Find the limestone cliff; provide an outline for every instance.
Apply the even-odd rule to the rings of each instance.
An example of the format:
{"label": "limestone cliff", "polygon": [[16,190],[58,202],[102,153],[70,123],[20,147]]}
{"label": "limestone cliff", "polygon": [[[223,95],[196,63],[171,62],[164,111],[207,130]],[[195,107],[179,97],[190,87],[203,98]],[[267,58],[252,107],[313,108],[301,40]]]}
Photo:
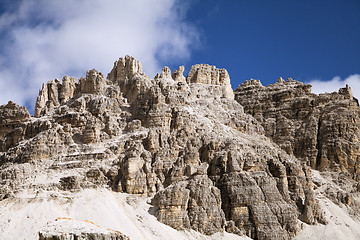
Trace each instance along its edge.
{"label": "limestone cliff", "polygon": [[[107,77],[95,70],[88,71],[85,77],[76,82],[74,78],[64,76],[63,81],[53,80],[43,85],[36,103],[35,117],[31,117],[25,109],[11,103],[0,107],[2,136],[0,152],[0,199],[16,198],[20,191],[43,191],[74,192],[86,188],[106,187],[114,191],[150,197],[152,207],[151,212],[162,222],[176,229],[190,228],[205,234],[226,231],[246,235],[254,239],[290,239],[300,231],[302,223],[312,224],[325,223],[322,212],[315,195],[311,169],[305,163],[315,161],[315,166],[343,166],[329,157],[332,150],[323,144],[321,156],[327,157],[329,165],[317,164],[318,154],[306,149],[306,144],[291,142],[298,125],[306,130],[313,123],[318,130],[318,117],[303,126],[297,123],[270,134],[277,122],[275,111],[279,107],[285,112],[296,106],[320,106],[324,109],[328,109],[327,105],[322,105],[328,97],[311,95],[308,86],[296,82],[278,83],[289,87],[272,96],[258,81],[247,82],[235,92],[236,100],[249,98],[241,104],[234,100],[229,76],[226,70],[203,64],[193,66],[185,78],[183,66],[173,73],[166,67],[153,79],[143,73],[141,64],[132,57],[127,56],[115,62],[114,67]],[[350,120],[352,116],[349,109],[356,110],[358,105],[347,94],[335,94],[341,108]],[[280,103],[302,94],[314,97],[309,101],[300,97],[288,106],[280,107]],[[321,118],[321,128],[328,129],[328,124],[336,118],[330,114],[326,121]],[[351,154],[350,150],[357,151],[357,145],[347,141],[345,154]],[[339,125],[339,137],[346,130],[353,129],[353,124]],[[272,102],[270,107],[261,101],[263,92]],[[294,114],[305,119],[307,114],[304,110]],[[309,141],[319,142],[317,133],[314,140],[309,132]],[[323,138],[327,145],[331,137],[325,134]],[[347,166],[359,166],[346,159]],[[266,120],[268,115],[276,119]],[[300,145],[305,149],[302,156]],[[300,131],[296,134],[308,136]]]}
{"label": "limestone cliff", "polygon": [[265,87],[257,80],[246,81],[235,90],[236,99],[244,108],[245,112],[250,114],[255,117],[264,128],[267,136],[273,140],[283,149],[289,154],[292,154],[312,168],[324,171],[347,172],[353,175],[355,180],[360,180],[360,110],[358,100],[353,97],[350,87],[341,88],[338,92],[328,93],[318,95],[311,93],[311,86],[291,79],[285,81],[280,78],[277,83]]}
{"label": "limestone cliff", "polygon": [[264,87],[259,80],[246,81],[235,90],[235,99],[244,107],[244,111],[254,116],[265,129],[266,136],[270,138],[289,154],[294,155],[301,161],[313,169],[320,170],[323,177],[329,180],[332,184],[323,184],[315,181],[316,185],[321,190],[321,194],[325,195],[334,202],[338,204],[344,204],[354,216],[359,216],[360,210],[359,180],[360,176],[360,107],[357,99],[353,97],[350,87],[346,85],[337,92],[320,94],[320,95],[311,93],[311,86],[291,79],[285,81],[280,77],[277,83]]}

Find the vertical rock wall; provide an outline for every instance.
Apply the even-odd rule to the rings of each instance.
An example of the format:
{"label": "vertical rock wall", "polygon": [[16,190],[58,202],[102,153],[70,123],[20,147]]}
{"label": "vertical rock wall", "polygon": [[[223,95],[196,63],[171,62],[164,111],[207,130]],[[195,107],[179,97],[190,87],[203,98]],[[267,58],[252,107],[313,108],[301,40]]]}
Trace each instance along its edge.
{"label": "vertical rock wall", "polygon": [[261,123],[265,130],[266,134],[270,138],[289,154],[293,154],[312,168],[324,171],[348,172],[352,174],[355,179],[360,179],[360,171],[359,167],[360,159],[360,111],[358,100],[352,96],[351,90],[349,86],[342,88],[337,92],[322,94],[319,95],[311,93],[311,86],[291,79],[287,81],[280,79],[277,83],[265,87],[257,80],[246,81],[235,90],[235,98],[244,108],[245,112],[251,114]]}

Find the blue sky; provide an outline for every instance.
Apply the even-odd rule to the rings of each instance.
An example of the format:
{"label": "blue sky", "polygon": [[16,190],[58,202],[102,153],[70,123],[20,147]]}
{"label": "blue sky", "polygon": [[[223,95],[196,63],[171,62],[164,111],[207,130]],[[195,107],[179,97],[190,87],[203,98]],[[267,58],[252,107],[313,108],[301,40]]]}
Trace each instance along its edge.
{"label": "blue sky", "polygon": [[290,77],[304,81],[309,81],[313,79],[329,80],[336,76],[344,78],[356,73],[360,73],[360,0],[308,0],[242,1],[235,0],[231,1],[208,0],[199,2],[190,9],[188,20],[196,25],[205,38],[202,44],[203,48],[193,52],[192,62],[208,62],[228,69],[234,85],[241,84],[245,79],[254,78],[259,79],[265,84],[273,83],[280,76],[285,78]]}
{"label": "blue sky", "polygon": [[166,64],[174,71],[180,65],[185,65],[185,72],[190,70],[191,64],[206,63],[228,70],[234,88],[249,78],[260,79],[264,85],[274,83],[278,77],[291,78],[301,81],[311,83],[315,92],[334,91],[348,83],[352,88],[355,96],[360,97],[360,0],[273,0],[198,0],[194,1],[160,0],[34,0],[1,0],[0,13],[0,105],[12,100],[26,106],[33,112],[36,96],[42,83],[68,74],[78,78],[85,75],[86,70],[95,68],[106,74],[110,71],[115,60],[127,54],[132,55],[143,63],[143,71],[152,77]]}

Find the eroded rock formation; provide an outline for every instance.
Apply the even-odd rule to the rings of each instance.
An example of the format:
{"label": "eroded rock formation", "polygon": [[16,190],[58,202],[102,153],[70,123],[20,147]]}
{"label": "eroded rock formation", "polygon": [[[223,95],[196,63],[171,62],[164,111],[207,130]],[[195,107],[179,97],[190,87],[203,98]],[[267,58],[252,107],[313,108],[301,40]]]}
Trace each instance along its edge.
{"label": "eroded rock formation", "polygon": [[3,152],[7,151],[7,149],[16,145],[19,141],[23,140],[24,134],[24,128],[25,126],[23,122],[29,121],[31,117],[28,111],[25,107],[21,107],[15,103],[10,101],[5,105],[0,106],[0,151]]}
{"label": "eroded rock formation", "polygon": [[[310,169],[306,164],[331,168],[342,165],[330,158],[329,135],[323,134],[322,156],[328,158],[329,165],[318,164],[317,147],[302,151],[308,143],[319,142],[308,129],[318,129],[318,123],[321,118],[321,127],[327,134],[331,121],[336,120],[325,103],[332,96],[324,95],[316,96],[309,93],[309,86],[292,81],[283,82],[268,88],[278,90],[268,91],[257,81],[247,82],[236,90],[236,98],[244,107],[234,100],[229,76],[226,70],[203,64],[193,66],[185,78],[183,66],[173,73],[166,67],[153,80],[142,72],[141,64],[132,57],[127,56],[118,60],[106,78],[96,70],[90,70],[77,84],[73,78],[65,77],[61,83],[56,80],[45,84],[37,99],[35,117],[31,117],[22,107],[10,105],[0,106],[0,111],[7,112],[4,123],[0,156],[0,199],[15,197],[16,192],[23,190],[64,191],[76,191],[81,188],[108,187],[115,191],[143,195],[151,197],[152,212],[160,221],[178,229],[191,228],[202,233],[209,234],[224,230],[238,234],[245,234],[254,239],[290,239],[300,231],[302,222],[310,224],[325,223],[316,197]],[[334,95],[350,122],[338,125],[340,140],[344,129],[353,129],[350,119],[354,116],[346,109],[354,109],[358,106],[348,95],[342,93]],[[283,128],[280,124],[290,118],[286,113],[299,121]],[[340,144],[347,155],[349,150],[357,151],[357,145],[344,145]],[[304,140],[292,140],[297,134],[309,137]],[[305,109],[312,109],[309,123],[304,120],[310,113]],[[346,158],[347,167],[355,165]],[[274,113],[279,108],[284,115]],[[288,104],[280,108],[280,101]],[[16,122],[16,127],[7,123]],[[299,111],[291,112],[296,106]],[[273,139],[277,144],[273,143],[267,136]],[[300,97],[307,95],[313,98]]]}
{"label": "eroded rock formation", "polygon": [[355,180],[360,180],[360,110],[358,100],[353,97],[350,87],[341,88],[338,92],[328,93],[319,95],[311,93],[311,85],[306,84],[290,79],[287,82],[280,78],[277,83],[264,87],[259,80],[253,80],[247,81],[240,85],[235,91],[236,100],[244,107],[244,111],[255,117],[264,128],[267,136],[271,138],[276,143],[289,154],[292,154],[312,168],[323,171],[348,172],[353,175]]}

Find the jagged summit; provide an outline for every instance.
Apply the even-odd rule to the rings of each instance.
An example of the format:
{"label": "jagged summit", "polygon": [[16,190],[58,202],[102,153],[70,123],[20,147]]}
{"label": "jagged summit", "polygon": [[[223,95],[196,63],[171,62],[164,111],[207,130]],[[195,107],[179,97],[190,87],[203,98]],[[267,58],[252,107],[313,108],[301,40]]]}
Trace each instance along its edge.
{"label": "jagged summit", "polygon": [[142,72],[142,64],[133,57],[126,55],[125,58],[121,58],[120,57],[118,61],[115,61],[114,66],[110,73],[108,74],[107,79],[111,80],[112,81],[116,81],[120,82],[129,79],[133,78],[135,74],[139,74],[145,76]]}
{"label": "jagged summit", "polygon": [[[245,82],[235,90],[235,101],[227,71],[206,64],[194,65],[186,77],[182,66],[172,73],[167,66],[153,79],[143,73],[141,63],[127,56],[115,62],[114,67],[105,79],[99,71],[91,70],[77,82],[74,78],[64,77],[62,81],[52,80],[42,86],[36,104],[35,117],[31,117],[25,109],[13,103],[0,106],[0,199],[0,203],[16,201],[26,194],[31,196],[31,203],[51,200],[60,209],[73,204],[77,195],[89,189],[108,189],[99,193],[110,191],[130,194],[140,202],[147,197],[151,206],[147,211],[155,216],[159,221],[177,229],[191,229],[207,235],[225,231],[258,239],[289,239],[298,234],[303,224],[323,224],[328,220],[321,209],[312,178],[311,168],[329,162],[329,169],[353,174],[351,168],[357,167],[358,149],[356,124],[333,125],[334,114],[329,114],[332,118],[325,121],[323,112],[333,111],[339,106],[350,120],[353,116],[347,109],[358,109],[344,90],[333,97],[311,94],[309,86],[293,80],[282,81],[266,87],[256,80]],[[306,132],[314,125],[316,129],[320,118],[320,129],[339,129],[341,137],[331,138],[330,130],[313,138],[313,132]],[[33,226],[28,234],[35,237],[43,226],[36,225],[39,221],[28,220]],[[338,198],[344,203],[356,202],[356,192]],[[10,222],[1,222],[0,232],[13,227]],[[135,233],[127,232],[127,226],[119,226],[124,234],[131,238]],[[324,158],[341,149],[337,159]],[[65,233],[55,232],[51,237],[65,238]],[[310,124],[300,122],[310,116]],[[44,216],[43,225],[52,220]],[[339,105],[330,104],[334,100],[340,100]],[[335,143],[335,148],[329,148],[332,139]],[[44,228],[50,231],[57,223]],[[55,216],[56,212],[49,210],[49,216]],[[65,198],[52,197],[54,193]],[[355,185],[348,187],[357,192]]]}
{"label": "jagged summit", "polygon": [[[142,64],[134,58],[130,56],[125,56],[114,63],[114,67],[105,79],[102,74],[94,69],[86,72],[86,77],[80,78],[77,84],[76,79],[72,77],[66,76],[62,79],[62,83],[57,79],[49,81],[43,85],[36,102],[35,109],[35,117],[39,117],[44,115],[56,107],[66,102],[74,96],[78,96],[82,94],[96,94],[100,95],[117,94],[116,91],[120,91],[121,97],[125,97],[130,102],[134,99],[136,95],[145,91],[151,84],[151,78],[142,72]],[[164,67],[160,75],[155,76],[155,81],[160,78],[169,79],[189,84],[196,83],[216,85],[219,86],[219,96],[230,98],[235,98],[231,87],[229,75],[225,69],[217,69],[216,67],[205,64],[198,64],[191,67],[191,69],[186,79],[183,75],[184,67],[182,66],[172,74],[168,67]],[[144,80],[139,81],[140,78]]]}

